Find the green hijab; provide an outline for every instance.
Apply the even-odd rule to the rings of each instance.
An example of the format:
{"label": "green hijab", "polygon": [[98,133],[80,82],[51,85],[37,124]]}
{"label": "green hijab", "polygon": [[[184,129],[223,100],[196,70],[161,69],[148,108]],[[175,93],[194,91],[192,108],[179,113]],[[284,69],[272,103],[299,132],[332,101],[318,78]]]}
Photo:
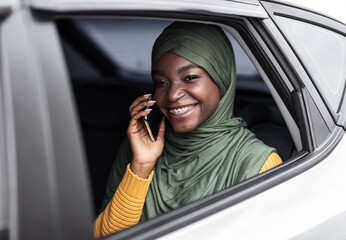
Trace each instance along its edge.
{"label": "green hijab", "polygon": [[[242,119],[233,117],[233,109],[235,90],[235,80],[236,76],[235,61],[232,46],[223,31],[218,26],[194,23],[175,22],[164,30],[155,42],[152,53],[152,67],[164,53],[169,52],[176,54],[204,68],[210,75],[219,87],[221,99],[215,112],[210,117],[191,132],[182,134],[175,133],[168,123],[165,135],[165,143],[163,153],[155,165],[153,179],[150,185],[143,210],[142,219],[148,219],[169,211],[183,205],[213,194],[258,174],[266,159],[275,149],[269,147],[255,137],[253,133],[246,129]],[[108,204],[123,176],[127,165],[131,160],[131,153],[128,141],[124,141],[120,149],[109,179],[103,204],[103,209]]]}

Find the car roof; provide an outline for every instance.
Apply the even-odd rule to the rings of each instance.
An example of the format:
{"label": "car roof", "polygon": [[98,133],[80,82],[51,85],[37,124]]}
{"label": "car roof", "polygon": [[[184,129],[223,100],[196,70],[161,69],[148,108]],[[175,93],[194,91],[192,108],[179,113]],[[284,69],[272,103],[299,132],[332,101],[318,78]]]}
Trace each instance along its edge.
{"label": "car roof", "polygon": [[[172,1],[164,0],[135,0],[128,3],[141,8],[155,8],[155,5],[160,2],[168,8],[171,6],[168,2],[175,3],[173,2],[184,4],[184,6],[198,6],[200,3],[202,7],[208,6],[209,11],[219,9],[219,11],[225,12],[227,7],[232,7],[231,3],[247,4],[244,6],[257,12],[256,17],[266,18],[266,14],[260,11],[258,0],[215,0],[211,1],[207,0],[176,0]],[[112,4],[122,2],[123,4],[129,1],[121,0],[26,0],[0,0],[0,8],[12,7],[19,4],[21,1],[26,2],[34,8],[56,10],[62,9],[65,10],[74,10]],[[265,1],[277,2],[297,6],[332,18],[346,24],[346,16],[344,13],[345,0],[331,0],[327,1],[305,0],[267,0]],[[250,16],[255,16],[252,12]]]}
{"label": "car roof", "polygon": [[189,10],[203,13],[207,15],[210,14],[215,15],[219,14],[223,16],[234,15],[262,18],[268,18],[268,15],[261,5],[258,0],[215,0],[213,1],[205,0],[130,0],[132,1],[125,0],[27,0],[28,4],[34,9],[58,12],[72,12],[79,11],[90,12],[119,10],[164,11],[174,11]]}
{"label": "car roof", "polygon": [[306,0],[270,0],[268,1],[284,3],[291,5],[298,6],[305,9],[324,15],[339,21],[345,24],[346,24],[345,6],[345,0],[332,0],[326,1]]}

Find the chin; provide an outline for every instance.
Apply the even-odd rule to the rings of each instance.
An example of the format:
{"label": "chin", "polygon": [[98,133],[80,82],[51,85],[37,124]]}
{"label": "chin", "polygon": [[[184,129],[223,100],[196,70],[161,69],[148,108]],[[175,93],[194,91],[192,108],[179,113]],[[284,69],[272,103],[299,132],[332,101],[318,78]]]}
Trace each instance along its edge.
{"label": "chin", "polygon": [[178,133],[187,133],[193,131],[195,129],[196,129],[197,126],[176,126],[172,125],[173,130]]}

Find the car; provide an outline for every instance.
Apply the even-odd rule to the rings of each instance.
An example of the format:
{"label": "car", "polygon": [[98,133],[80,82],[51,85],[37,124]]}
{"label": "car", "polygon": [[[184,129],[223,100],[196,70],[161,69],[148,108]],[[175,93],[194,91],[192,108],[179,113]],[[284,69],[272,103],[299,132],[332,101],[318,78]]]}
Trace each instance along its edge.
{"label": "car", "polygon": [[173,0],[71,0],[67,1],[55,0],[5,0],[0,3],[0,61],[1,65],[0,92],[0,239],[93,239],[93,224],[102,200],[108,175],[121,141],[126,135],[129,105],[138,95],[151,92],[150,55],[152,44],[163,29],[173,21],[189,21],[215,24],[222,27],[232,43],[237,63],[237,82],[234,115],[244,118],[249,129],[265,143],[276,148],[283,160],[283,164],[225,190],[109,236],[104,239],[340,239],[346,239],[346,173],[346,136],[346,102],[345,95],[346,73],[346,22],[343,13],[334,18],[332,11],[325,16],[322,9],[317,11],[287,2],[274,0],[191,0],[187,1]]}

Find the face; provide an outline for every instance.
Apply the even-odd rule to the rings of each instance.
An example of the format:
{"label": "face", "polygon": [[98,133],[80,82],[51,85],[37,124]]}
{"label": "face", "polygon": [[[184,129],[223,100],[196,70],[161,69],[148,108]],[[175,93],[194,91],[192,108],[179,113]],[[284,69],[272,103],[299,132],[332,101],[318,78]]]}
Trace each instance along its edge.
{"label": "face", "polygon": [[193,63],[173,53],[166,53],[160,57],[160,58],[152,70],[155,89],[154,99],[156,100],[156,104],[170,122],[171,126],[176,132],[183,133],[189,132],[193,130],[212,115],[217,108],[220,98],[219,88],[208,73],[204,69]]}

